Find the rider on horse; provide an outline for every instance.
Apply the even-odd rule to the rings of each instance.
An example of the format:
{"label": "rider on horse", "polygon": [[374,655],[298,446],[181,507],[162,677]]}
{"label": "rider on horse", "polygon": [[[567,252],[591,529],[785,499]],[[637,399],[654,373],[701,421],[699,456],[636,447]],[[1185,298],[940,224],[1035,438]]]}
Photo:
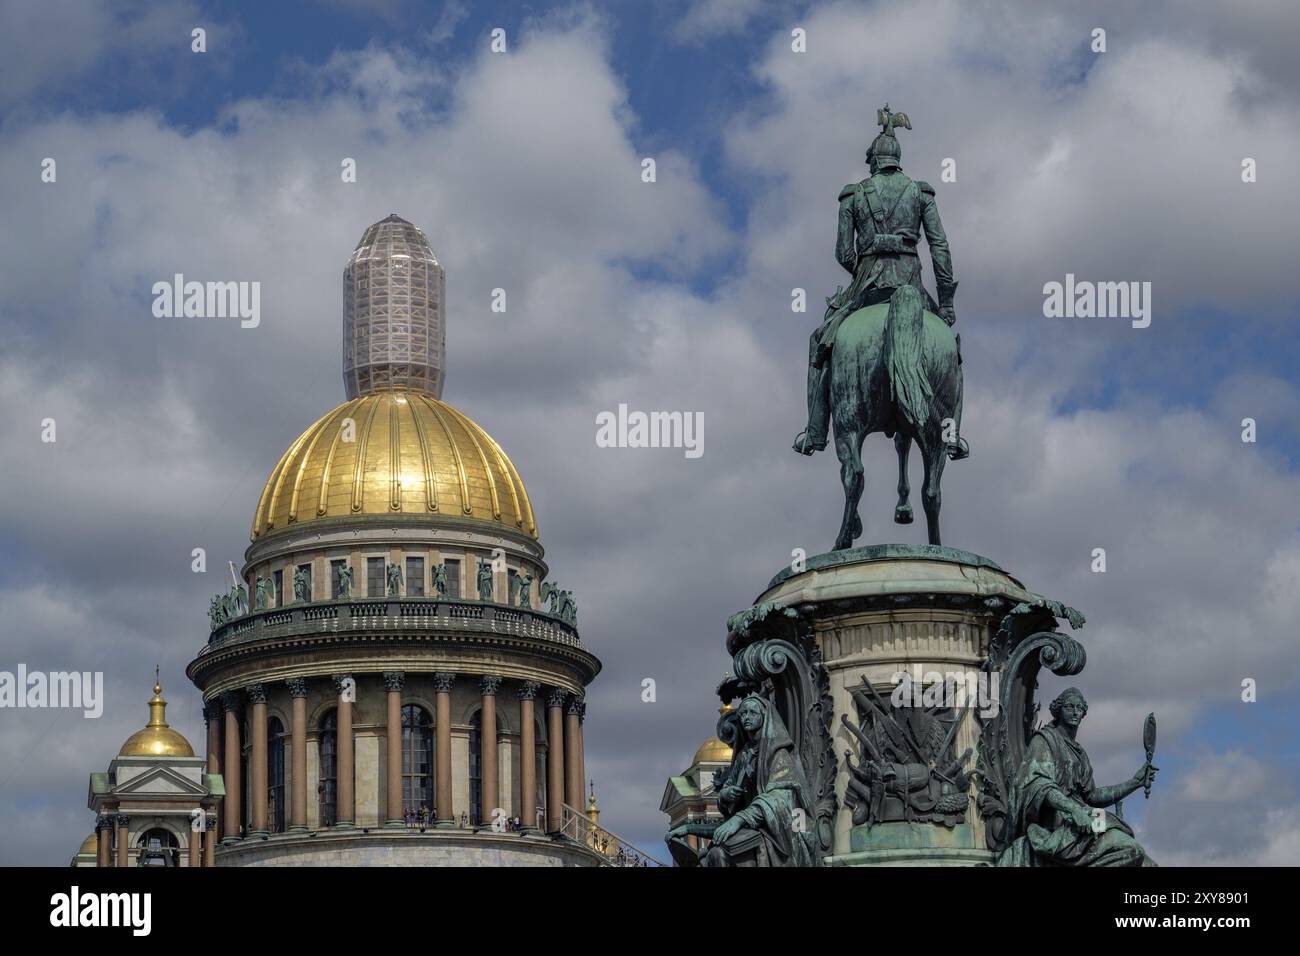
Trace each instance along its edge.
{"label": "rider on horse", "polygon": [[[906,113],[892,113],[887,105],[877,113],[882,130],[866,153],[871,177],[845,187],[840,194],[836,259],[854,277],[849,287],[828,298],[826,317],[810,338],[808,388],[808,426],[796,439],[793,448],[805,456],[826,448],[830,417],[830,358],[836,333],[843,320],[858,309],[893,299],[895,291],[909,285],[922,295],[894,301],[895,307],[926,306],[952,326],[957,321],[952,301],[956,288],[947,241],[936,206],[934,188],[928,183],[912,180],[900,170],[901,147],[893,133],[894,127],[912,128]],[[939,296],[938,306],[923,289],[917,244],[923,229],[929,247]],[[968,457],[969,445],[959,437],[946,449],[951,460]]]}

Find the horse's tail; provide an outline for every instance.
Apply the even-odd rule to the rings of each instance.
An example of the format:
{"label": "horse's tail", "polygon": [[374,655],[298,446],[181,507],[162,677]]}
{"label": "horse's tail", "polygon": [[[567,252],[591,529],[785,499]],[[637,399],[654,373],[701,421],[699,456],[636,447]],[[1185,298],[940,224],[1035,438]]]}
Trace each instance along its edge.
{"label": "horse's tail", "polygon": [[905,421],[914,429],[919,430],[927,420],[933,399],[933,390],[925,373],[922,343],[924,303],[919,291],[911,285],[897,288],[891,297],[884,334],[884,349],[893,401]]}

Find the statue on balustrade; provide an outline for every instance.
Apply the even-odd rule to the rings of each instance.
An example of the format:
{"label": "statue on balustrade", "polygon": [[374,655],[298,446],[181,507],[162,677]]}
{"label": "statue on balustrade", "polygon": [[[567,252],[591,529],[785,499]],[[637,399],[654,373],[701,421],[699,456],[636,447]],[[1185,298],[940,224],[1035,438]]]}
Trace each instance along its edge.
{"label": "statue on balustrade", "polygon": [[294,571],[293,580],[293,584],[295,601],[302,603],[306,603],[310,600],[311,578],[311,573],[309,569],[305,568],[300,568]]}
{"label": "statue on balustrade", "polygon": [[350,566],[346,563],[341,565],[337,568],[336,575],[339,599],[346,599],[350,598],[353,579],[353,572]]}
{"label": "statue on balustrade", "polygon": [[554,616],[558,613],[558,608],[562,592],[551,581],[544,581],[541,585],[539,591],[540,599],[548,605],[547,611]]}
{"label": "statue on balustrade", "polygon": [[274,582],[272,578],[259,575],[256,580],[255,589],[256,609],[261,610],[271,607],[274,603],[275,595]]}
{"label": "statue on balustrade", "polygon": [[560,593],[558,614],[562,620],[571,625],[576,626],[576,603],[571,590],[565,590]]}
{"label": "statue on balustrade", "polygon": [[432,570],[432,582],[435,594],[439,598],[446,598],[448,593],[448,578],[446,565],[443,563],[435,566]]}
{"label": "statue on balustrade", "polygon": [[479,601],[493,601],[493,571],[491,562],[480,558],[478,562],[477,579],[477,587]]}
{"label": "statue on balustrade", "polygon": [[533,580],[533,575],[522,573],[517,576],[517,603],[519,607],[527,608],[531,608],[531,584]]}
{"label": "statue on balustrade", "polygon": [[400,594],[401,580],[401,570],[399,565],[395,563],[389,563],[386,567],[387,593],[388,597],[398,597]]}

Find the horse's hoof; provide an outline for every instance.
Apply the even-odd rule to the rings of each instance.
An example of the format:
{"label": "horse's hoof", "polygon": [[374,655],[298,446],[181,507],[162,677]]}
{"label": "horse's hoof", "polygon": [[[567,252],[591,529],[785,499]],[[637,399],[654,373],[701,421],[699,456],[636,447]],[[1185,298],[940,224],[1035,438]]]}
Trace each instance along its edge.
{"label": "horse's hoof", "polygon": [[863,534],[863,527],[860,515],[855,515],[853,527],[851,533],[851,537],[850,541],[855,540]]}
{"label": "horse's hoof", "polygon": [[894,518],[895,523],[902,524],[909,524],[913,522],[913,513],[911,505],[901,506],[896,507]]}

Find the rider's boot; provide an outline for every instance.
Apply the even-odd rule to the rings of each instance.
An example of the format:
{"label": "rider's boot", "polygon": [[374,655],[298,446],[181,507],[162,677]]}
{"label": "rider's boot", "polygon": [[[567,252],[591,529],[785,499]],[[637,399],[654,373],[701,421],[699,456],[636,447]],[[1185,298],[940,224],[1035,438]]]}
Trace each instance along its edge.
{"label": "rider's boot", "polygon": [[826,449],[829,426],[828,394],[829,384],[828,366],[822,368],[810,367],[808,382],[808,397],[809,417],[807,427],[797,437],[792,447],[798,453],[811,456],[814,452]]}

